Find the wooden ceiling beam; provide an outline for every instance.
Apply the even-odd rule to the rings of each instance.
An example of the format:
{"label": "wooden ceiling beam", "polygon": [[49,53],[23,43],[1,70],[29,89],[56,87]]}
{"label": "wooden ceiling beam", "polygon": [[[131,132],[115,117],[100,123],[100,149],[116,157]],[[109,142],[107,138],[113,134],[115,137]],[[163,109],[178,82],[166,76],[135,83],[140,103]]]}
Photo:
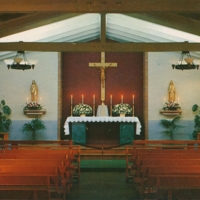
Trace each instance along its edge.
{"label": "wooden ceiling beam", "polygon": [[0,0],[0,13],[11,12],[54,12],[83,13],[105,13],[112,12],[116,13],[149,12],[156,11],[169,12],[173,11],[174,12],[200,12],[200,0],[194,0],[190,4],[189,1],[181,0],[177,0],[172,2],[172,0],[164,0],[160,1],[156,0],[115,0],[55,0],[37,0],[31,1],[23,0],[17,1],[17,5],[15,0]]}
{"label": "wooden ceiling beam", "polygon": [[22,17],[16,18],[12,20],[9,20],[5,22],[0,23],[0,38],[5,36],[28,30],[31,29],[41,26],[56,22],[61,20],[68,19],[72,17],[80,15],[81,14],[74,14],[66,13],[68,14],[58,13],[35,13],[33,14],[29,14]]}
{"label": "wooden ceiling beam", "polygon": [[200,43],[177,42],[175,43],[117,43],[111,42],[103,43],[99,42],[79,43],[61,43],[51,42],[47,43],[43,42],[10,42],[6,43],[0,43],[0,51],[15,51],[22,50],[27,51],[50,52],[163,52],[186,51],[200,51]]}

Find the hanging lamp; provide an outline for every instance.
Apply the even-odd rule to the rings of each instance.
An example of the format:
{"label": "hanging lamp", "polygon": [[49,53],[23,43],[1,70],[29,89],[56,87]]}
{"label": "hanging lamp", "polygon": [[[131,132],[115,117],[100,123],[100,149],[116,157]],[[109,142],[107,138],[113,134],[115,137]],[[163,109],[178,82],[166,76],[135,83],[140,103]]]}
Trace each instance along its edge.
{"label": "hanging lamp", "polygon": [[4,61],[7,65],[8,69],[9,69],[12,68],[10,69],[23,70],[34,69],[35,65],[37,62],[37,60],[27,60],[26,55],[24,51],[17,51],[17,53],[14,59],[5,59]]}
{"label": "hanging lamp", "polygon": [[190,51],[182,51],[180,59],[176,65],[174,63],[172,66],[173,69],[182,70],[186,70],[197,69],[197,70],[199,69],[199,65],[195,65],[193,62],[194,58],[192,58],[189,52]]}

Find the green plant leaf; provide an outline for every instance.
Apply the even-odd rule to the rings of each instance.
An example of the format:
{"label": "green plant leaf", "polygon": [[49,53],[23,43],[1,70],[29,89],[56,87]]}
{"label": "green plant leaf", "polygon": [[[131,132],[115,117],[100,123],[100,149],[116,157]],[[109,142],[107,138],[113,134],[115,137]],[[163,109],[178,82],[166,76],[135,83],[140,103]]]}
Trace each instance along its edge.
{"label": "green plant leaf", "polygon": [[177,115],[179,116],[177,116],[172,120],[172,124],[174,124],[178,122],[181,118],[181,116]]}
{"label": "green plant leaf", "polygon": [[160,125],[168,130],[163,131],[163,133],[164,133],[170,136],[170,137],[173,141],[174,135],[174,133],[179,130],[179,129],[183,127],[183,126],[175,124],[181,119],[181,115],[180,117],[179,115],[174,118],[175,119],[169,120],[163,119],[160,121]]}
{"label": "green plant leaf", "polygon": [[5,100],[1,100],[1,103],[4,107],[5,103],[6,105]]}
{"label": "green plant leaf", "polygon": [[194,112],[198,110],[198,106],[199,105],[195,104],[192,106],[192,111]]}
{"label": "green plant leaf", "polygon": [[163,126],[165,128],[169,128],[171,126],[171,122],[167,120],[163,119],[160,121],[160,126]]}
{"label": "green plant leaf", "polygon": [[40,118],[35,118],[37,119],[32,119],[31,122],[25,123],[23,126],[21,131],[23,132],[21,133],[30,133],[28,132],[34,133],[38,133],[42,131],[46,130],[46,128],[43,122]]}

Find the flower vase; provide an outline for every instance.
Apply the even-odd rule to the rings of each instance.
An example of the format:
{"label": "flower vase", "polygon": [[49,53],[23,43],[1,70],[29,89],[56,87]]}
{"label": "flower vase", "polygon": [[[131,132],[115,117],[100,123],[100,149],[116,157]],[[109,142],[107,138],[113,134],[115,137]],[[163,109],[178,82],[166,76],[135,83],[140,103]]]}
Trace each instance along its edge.
{"label": "flower vase", "polygon": [[80,117],[85,117],[86,115],[85,114],[81,114]]}
{"label": "flower vase", "polygon": [[124,113],[120,113],[120,117],[125,117],[125,114]]}

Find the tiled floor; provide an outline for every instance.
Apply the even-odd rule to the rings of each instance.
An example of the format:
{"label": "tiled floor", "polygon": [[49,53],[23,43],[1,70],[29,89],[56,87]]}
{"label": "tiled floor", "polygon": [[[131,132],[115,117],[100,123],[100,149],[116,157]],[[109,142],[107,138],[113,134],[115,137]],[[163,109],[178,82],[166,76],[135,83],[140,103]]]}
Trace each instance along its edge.
{"label": "tiled floor", "polygon": [[80,181],[79,183],[74,183],[69,199],[72,200],[90,200],[88,199],[95,200],[139,200],[139,197],[134,188],[132,182],[128,183],[126,183],[125,172],[107,172],[102,171],[100,172],[81,172],[81,176]]}

